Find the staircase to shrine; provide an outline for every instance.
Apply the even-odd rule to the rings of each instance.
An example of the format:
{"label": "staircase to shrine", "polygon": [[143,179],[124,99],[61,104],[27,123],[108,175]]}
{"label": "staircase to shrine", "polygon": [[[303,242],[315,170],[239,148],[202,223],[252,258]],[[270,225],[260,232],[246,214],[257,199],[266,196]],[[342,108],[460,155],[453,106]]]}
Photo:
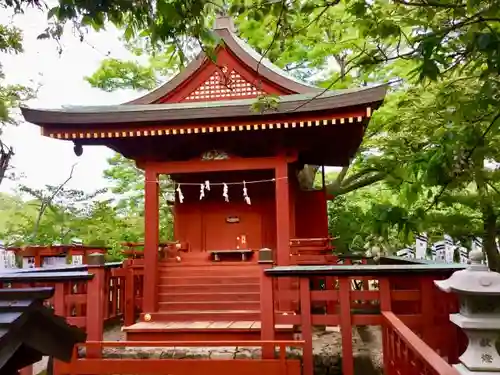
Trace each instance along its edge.
{"label": "staircase to shrine", "polygon": [[[260,282],[261,268],[254,260],[207,261],[207,254],[195,254],[184,254],[180,262],[175,259],[162,260],[159,265],[158,300],[158,312],[151,315],[150,322],[142,321],[124,329],[127,333],[127,340],[258,340],[260,336]],[[293,338],[293,327],[288,325],[276,326],[279,338],[284,340]]]}
{"label": "staircase to shrine", "polygon": [[168,320],[174,320],[243,321],[259,320],[260,316],[260,267],[254,262],[219,262],[194,264],[184,263],[184,259],[180,263],[172,262],[163,262],[159,268],[159,312]]}

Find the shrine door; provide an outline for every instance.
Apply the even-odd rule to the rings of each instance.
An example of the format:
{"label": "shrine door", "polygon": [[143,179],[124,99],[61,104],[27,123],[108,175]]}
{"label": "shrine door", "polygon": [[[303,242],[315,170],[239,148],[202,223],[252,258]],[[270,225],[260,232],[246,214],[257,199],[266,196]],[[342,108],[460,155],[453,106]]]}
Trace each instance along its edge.
{"label": "shrine door", "polygon": [[222,250],[233,250],[238,248],[242,249],[246,248],[251,249],[260,249],[262,245],[261,214],[246,207],[233,204],[229,207],[219,206],[216,210],[212,210],[203,213],[203,223],[204,247],[205,251]]}

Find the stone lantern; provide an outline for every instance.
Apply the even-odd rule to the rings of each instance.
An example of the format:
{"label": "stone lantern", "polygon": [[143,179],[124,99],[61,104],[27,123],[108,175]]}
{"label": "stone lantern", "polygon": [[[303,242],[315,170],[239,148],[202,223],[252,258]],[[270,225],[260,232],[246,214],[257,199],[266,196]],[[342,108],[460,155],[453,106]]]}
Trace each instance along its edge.
{"label": "stone lantern", "polygon": [[500,274],[492,271],[483,263],[484,257],[482,251],[472,251],[469,255],[470,265],[467,269],[455,272],[450,278],[440,281],[435,281],[435,285],[441,290],[448,293],[453,292],[459,295],[460,307],[460,313],[450,314],[450,320],[464,331],[469,340],[467,349],[459,359],[461,363],[454,366],[462,374],[479,374],[483,375],[494,374],[500,374],[500,356],[496,348],[497,341],[500,333]]}

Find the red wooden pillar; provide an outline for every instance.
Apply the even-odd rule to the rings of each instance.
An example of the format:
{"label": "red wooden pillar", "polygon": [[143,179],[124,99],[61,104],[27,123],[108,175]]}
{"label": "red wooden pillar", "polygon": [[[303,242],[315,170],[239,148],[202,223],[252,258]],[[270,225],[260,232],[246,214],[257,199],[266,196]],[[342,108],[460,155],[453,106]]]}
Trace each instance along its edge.
{"label": "red wooden pillar", "polygon": [[88,265],[88,271],[94,275],[92,279],[88,282],[87,297],[86,325],[87,337],[87,341],[102,341],[103,337],[104,317],[105,292],[106,288],[105,283],[106,279],[104,266],[100,265]]}
{"label": "red wooden pillar", "polygon": [[291,181],[288,185],[289,189],[289,212],[290,222],[289,226],[290,230],[289,235],[290,238],[295,238],[296,236],[296,221],[295,219],[296,209],[297,189],[298,191],[297,183],[291,183]]}
{"label": "red wooden pillar", "polygon": [[145,228],[144,251],[144,272],[143,295],[143,312],[148,313],[157,312],[157,307],[158,263],[159,231],[159,193],[158,174],[153,170],[146,168],[145,179]]}
{"label": "red wooden pillar", "polygon": [[[288,164],[285,157],[279,157],[275,169],[275,180],[276,222],[276,248],[275,261],[278,266],[286,266],[290,264],[290,197],[288,177]],[[290,278],[278,278],[278,291],[283,290],[291,290],[292,283]],[[279,300],[278,306],[280,311],[292,311],[292,306],[291,301],[285,301]]]}
{"label": "red wooden pillar", "polygon": [[[102,257],[102,264],[97,264],[98,262],[88,265],[88,271],[93,274],[93,278],[88,282],[87,295],[86,327],[87,337],[87,341],[103,341],[104,327],[104,310],[106,285],[105,284],[106,280],[103,255]],[[101,357],[101,352],[99,348],[93,348],[87,348],[87,358],[97,358]]]}
{"label": "red wooden pillar", "polygon": [[421,332],[423,341],[428,345],[435,350],[436,348],[436,336],[434,336],[440,332],[435,330],[435,311],[438,306],[434,298],[434,294],[435,286],[433,281],[434,277],[425,276],[421,276],[420,279],[421,303]]}
{"label": "red wooden pillar", "polygon": [[[260,294],[261,322],[261,341],[274,341],[275,337],[274,310],[274,289],[272,277],[265,275],[265,269],[272,267],[273,260],[271,249],[261,249],[259,252],[259,264],[261,267]],[[270,359],[274,358],[274,345],[266,345],[268,344],[262,346],[262,359]]]}
{"label": "red wooden pillar", "polygon": [[41,268],[42,266],[42,258],[40,253],[41,251],[40,247],[35,249],[34,260],[34,266],[37,268]]}
{"label": "red wooden pillar", "polygon": [[135,315],[136,307],[135,302],[136,292],[135,277],[133,267],[132,268],[133,260],[128,259],[123,262],[123,267],[125,270],[125,283],[124,287],[125,291],[124,304],[123,303],[124,309],[123,308],[124,318],[124,325],[127,326],[134,324],[135,320]]}
{"label": "red wooden pillar", "polygon": [[341,276],[339,279],[339,297],[340,309],[339,314],[340,326],[342,341],[342,375],[354,375],[353,343],[352,342],[352,328],[351,305],[351,281],[349,277],[345,276]]}
{"label": "red wooden pillar", "polygon": [[[66,318],[70,316],[69,308],[65,300],[66,294],[70,293],[71,286],[71,282],[65,283],[59,282],[55,284],[55,290],[53,299],[54,309],[54,313],[59,316],[66,317]],[[53,364],[52,373],[55,375],[59,375],[60,373],[58,366],[58,361],[54,360]],[[87,293],[87,303],[89,297]],[[80,307],[80,313],[81,311],[81,305],[77,305]],[[46,365],[50,367],[50,362]],[[25,374],[21,373],[21,375],[29,375]],[[33,373],[28,373],[30,375]]]}
{"label": "red wooden pillar", "polygon": [[313,350],[313,346],[312,342],[313,336],[312,327],[311,304],[310,279],[306,277],[299,278],[301,319],[301,326],[302,340],[305,341],[303,352],[303,375],[313,375],[314,371]]}
{"label": "red wooden pillar", "polygon": [[[390,280],[386,277],[384,277],[379,279],[379,288],[380,308],[381,312],[385,312],[392,311],[391,288]],[[383,320],[382,327],[382,338],[383,358],[384,368],[387,375],[393,375],[391,361],[393,359],[391,355],[390,344],[390,331],[387,329],[385,320]]]}
{"label": "red wooden pillar", "polygon": [[276,254],[275,258],[277,265],[282,266],[289,265],[290,261],[290,207],[288,173],[288,164],[286,158],[280,157],[275,168],[275,181],[276,219],[276,226],[277,230],[276,243]]}

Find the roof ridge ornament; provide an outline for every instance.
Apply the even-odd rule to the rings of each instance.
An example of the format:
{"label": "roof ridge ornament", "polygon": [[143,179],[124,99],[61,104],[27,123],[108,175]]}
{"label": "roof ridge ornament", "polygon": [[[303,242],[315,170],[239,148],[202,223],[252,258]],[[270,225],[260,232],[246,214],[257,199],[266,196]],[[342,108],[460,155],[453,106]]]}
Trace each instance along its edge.
{"label": "roof ridge ornament", "polygon": [[232,18],[229,14],[228,11],[227,6],[222,6],[224,7],[221,7],[217,10],[215,22],[214,26],[214,30],[221,30],[226,29],[230,31],[232,33],[236,33],[237,31]]}

